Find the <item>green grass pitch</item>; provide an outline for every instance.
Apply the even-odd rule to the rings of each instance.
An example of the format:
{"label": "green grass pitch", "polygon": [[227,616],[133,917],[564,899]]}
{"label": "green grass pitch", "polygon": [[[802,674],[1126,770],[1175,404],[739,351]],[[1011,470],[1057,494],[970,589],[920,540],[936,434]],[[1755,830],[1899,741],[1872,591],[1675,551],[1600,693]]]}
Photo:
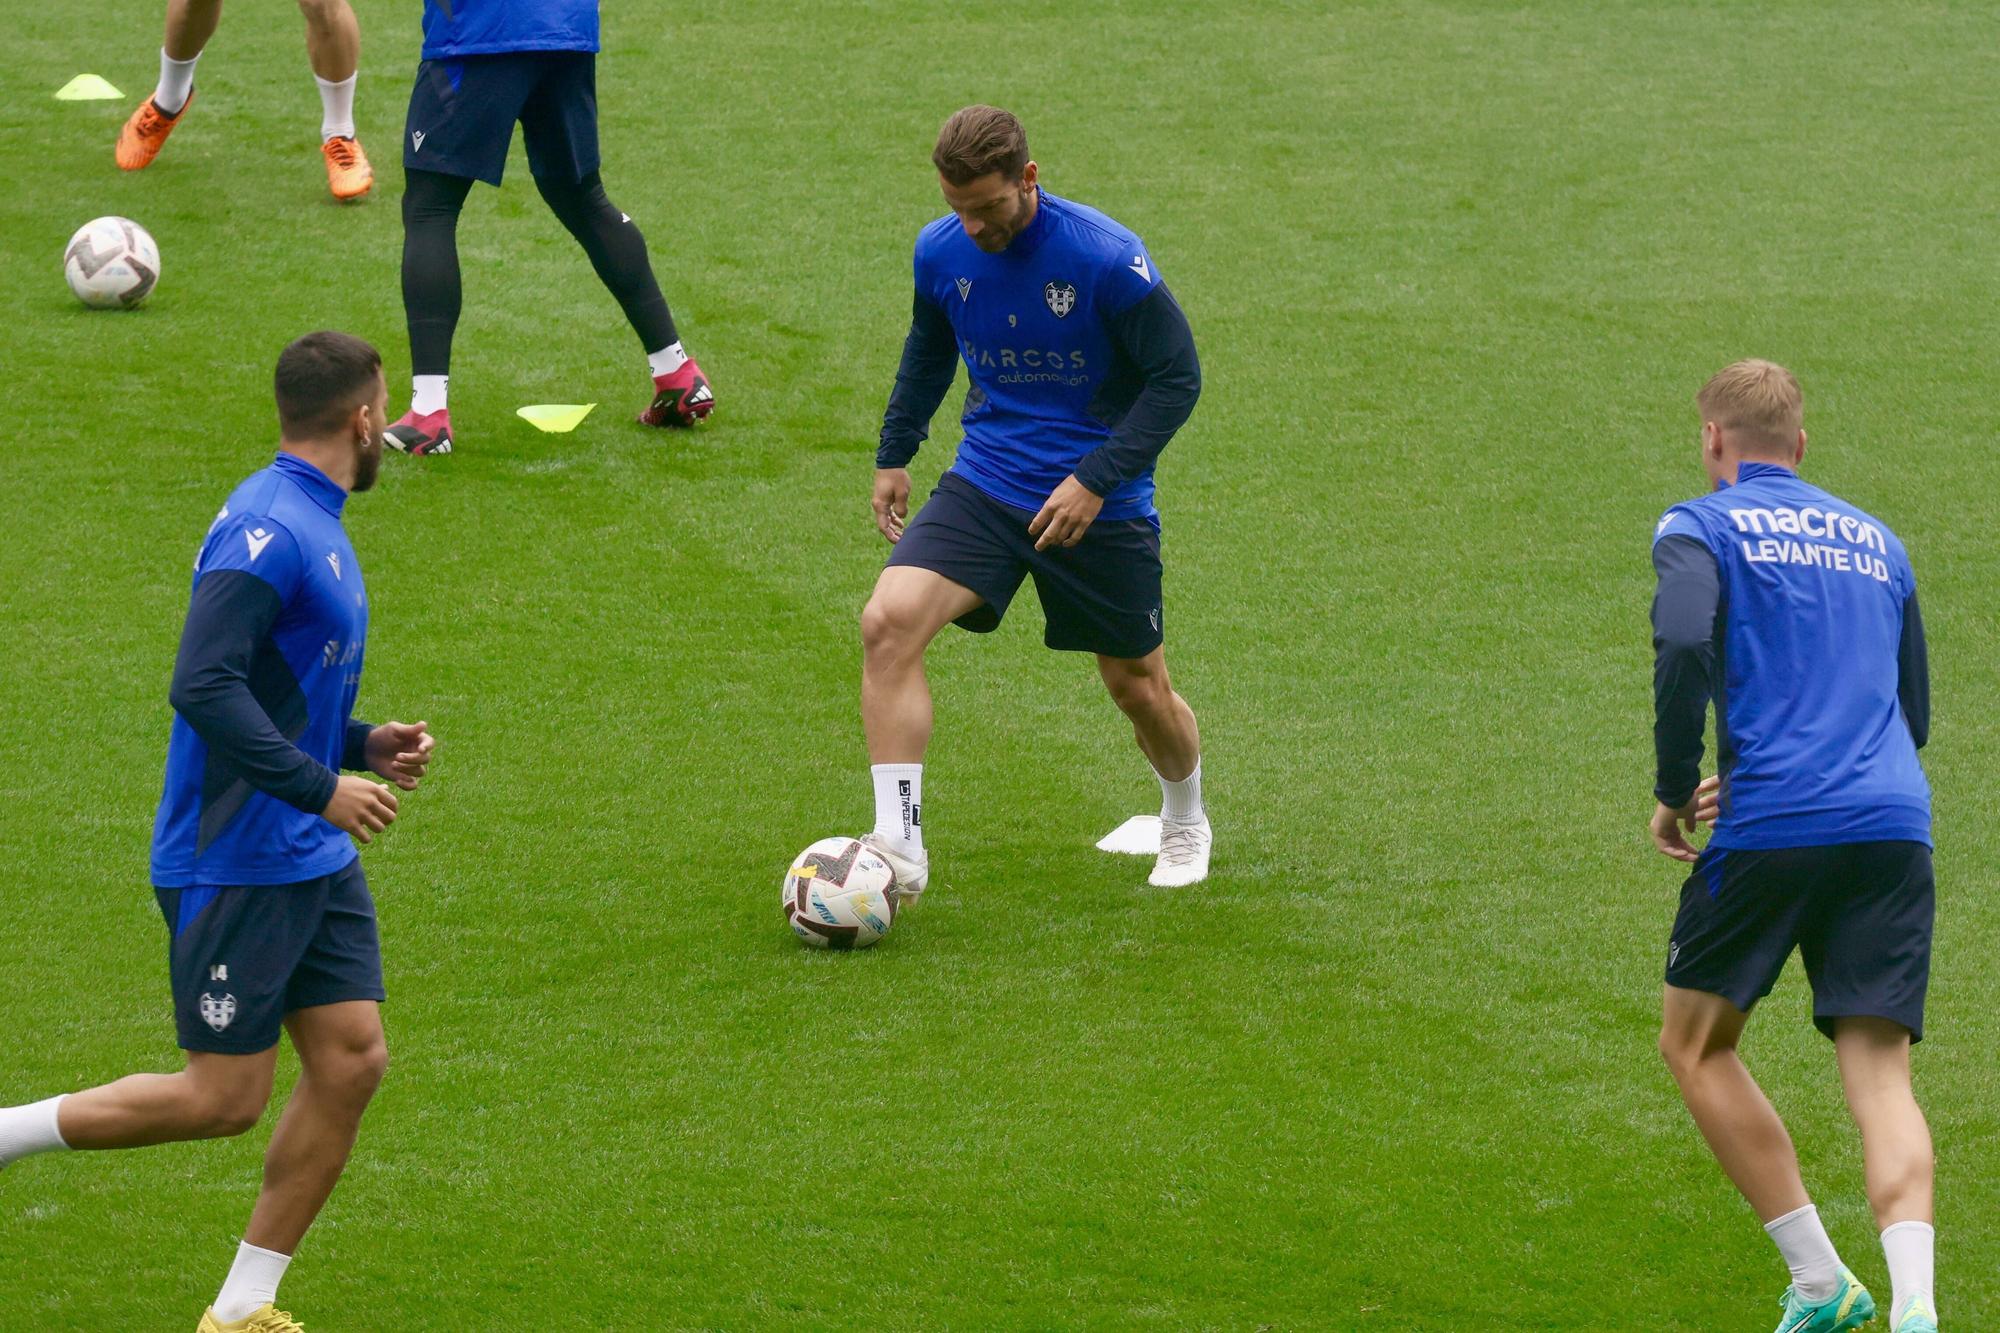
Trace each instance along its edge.
{"label": "green grass pitch", "polygon": [[[631,425],[647,391],[637,344],[514,158],[503,191],[477,190],[460,228],[467,294],[452,387],[462,452],[428,464],[395,458],[349,518],[375,602],[363,715],[430,719],[444,742],[435,776],[365,860],[384,920],[393,1065],[348,1175],[284,1285],[312,1329],[1763,1329],[1784,1271],[1685,1117],[1653,1048],[1662,957],[1679,876],[1642,842],[1650,782],[1647,540],[1660,510],[1699,489],[1692,390],[1726,360],[1757,353],[1791,364],[1807,386],[1810,475],[1894,524],[1914,553],[1932,637],[1941,907],[1930,1038],[1915,1061],[1940,1148],[1940,1306],[1957,1329],[2000,1326],[2000,1102],[1990,961],[2000,952],[1995,350],[2000,347],[1991,20],[1938,4],[1023,3],[977,10],[900,0],[607,4],[600,84],[608,189],[643,226],[682,329],[722,395],[715,421],[691,437]],[[292,335],[330,325],[377,340],[405,406],[397,142],[419,35],[415,0],[364,0],[359,120],[379,186],[356,208],[325,197],[314,98],[294,6],[232,2],[200,72],[201,100],[152,170],[121,177],[110,145],[155,71],[158,3],[11,6],[0,62],[0,365],[0,1103],[174,1065],[162,931],[145,876],[189,561],[222,496],[273,448],[270,364]],[[1044,652],[1031,598],[992,639],[946,636],[932,656],[940,719],[928,775],[934,888],[876,951],[809,954],[784,929],[776,884],[797,847],[868,822],[855,618],[883,554],[866,511],[873,439],[907,319],[910,240],[941,208],[926,154],[941,117],[972,99],[1017,109],[1050,185],[1140,230],[1200,338],[1207,394],[1162,464],[1172,665],[1203,723],[1219,860],[1202,890],[1167,896],[1090,843],[1157,793],[1085,659]],[[237,1141],[29,1161],[0,1174],[0,1328],[190,1328],[223,1275],[253,1198],[267,1126]],[[1795,964],[1753,1025],[1745,1053],[1792,1125],[1813,1191],[1846,1258],[1887,1298],[1851,1130]],[[164,280],[141,313],[86,313],[60,282],[64,239],[103,212],[140,219],[163,247]],[[538,436],[512,410],[542,401],[600,403],[576,435]],[[69,105],[49,95],[79,71],[107,75],[131,100]],[[927,488],[953,443],[948,408],[914,470]]]}

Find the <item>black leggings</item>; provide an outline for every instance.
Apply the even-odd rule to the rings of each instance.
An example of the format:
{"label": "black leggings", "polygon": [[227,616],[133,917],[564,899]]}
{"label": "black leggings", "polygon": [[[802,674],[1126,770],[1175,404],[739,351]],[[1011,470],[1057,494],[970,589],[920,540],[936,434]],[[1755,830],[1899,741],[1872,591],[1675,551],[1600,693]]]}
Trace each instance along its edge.
{"label": "black leggings", "polygon": [[[463,302],[455,236],[457,221],[473,182],[470,178],[408,168],[402,210],[405,229],[402,280],[414,375],[448,374],[452,340]],[[549,208],[585,249],[600,279],[615,296],[648,354],[679,341],[670,311],[652,271],[643,234],[606,196],[599,173],[592,172],[577,183],[536,178],[537,186]]]}

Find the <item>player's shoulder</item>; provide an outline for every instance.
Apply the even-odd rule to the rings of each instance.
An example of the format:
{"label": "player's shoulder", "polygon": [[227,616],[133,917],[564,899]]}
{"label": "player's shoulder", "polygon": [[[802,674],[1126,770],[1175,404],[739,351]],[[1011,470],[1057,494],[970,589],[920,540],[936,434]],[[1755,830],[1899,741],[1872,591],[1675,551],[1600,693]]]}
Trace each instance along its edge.
{"label": "player's shoulder", "polygon": [[1160,284],[1160,276],[1142,239],[1136,233],[1095,208],[1043,192],[1043,206],[1060,232],[1062,252],[1075,258],[1082,269],[1091,276],[1098,308],[1111,314],[1134,307]]}
{"label": "player's shoulder", "polygon": [[963,229],[959,225],[955,214],[947,213],[924,226],[918,233],[914,249],[916,259],[919,265],[949,249],[955,238],[962,237]]}
{"label": "player's shoulder", "polygon": [[241,558],[256,566],[268,555],[280,559],[295,558],[301,543],[300,528],[304,526],[302,508],[297,502],[296,488],[274,469],[268,467],[248,476],[233,490],[210,524],[204,543],[204,568],[214,556],[234,557],[234,546],[242,546]]}
{"label": "player's shoulder", "polygon": [[1043,191],[1042,202],[1062,228],[1070,248],[1081,253],[1091,254],[1108,261],[1128,262],[1125,252],[1136,248],[1142,250],[1143,242],[1136,232],[1094,207]]}
{"label": "player's shoulder", "polygon": [[1721,491],[1674,503],[1667,508],[1655,525],[1653,539],[1655,545],[1670,538],[1684,537],[1713,546],[1713,527],[1721,512],[1716,502]]}

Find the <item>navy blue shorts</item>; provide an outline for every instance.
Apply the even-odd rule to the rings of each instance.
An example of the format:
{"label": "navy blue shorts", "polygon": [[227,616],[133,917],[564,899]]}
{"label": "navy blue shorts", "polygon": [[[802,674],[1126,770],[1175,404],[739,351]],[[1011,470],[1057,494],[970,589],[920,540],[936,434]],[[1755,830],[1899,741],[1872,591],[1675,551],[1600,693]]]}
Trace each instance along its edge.
{"label": "navy blue shorts", "polygon": [[1814,993],[1814,1022],[1829,1038],[1839,1017],[1873,1016],[1899,1023],[1921,1041],[1932,943],[1935,897],[1931,850],[1920,842],[1882,841],[1841,845],[1761,850],[1705,850],[1685,883],[1670,945],[1666,979],[1669,985],[1721,995],[1746,1013],[1772,989],[1795,945],[1799,949]]}
{"label": "navy blue shorts", "polygon": [[297,1010],[348,1001],[385,999],[375,908],[358,859],[334,875],[290,885],[155,890],[171,934],[170,969],[179,1045],[188,1051],[251,1055],[276,1045],[285,1015]]}
{"label": "navy blue shorts", "polygon": [[507,52],[421,62],[410,99],[403,146],[405,167],[500,184],[516,121],[521,125],[531,172],[538,178],[574,183],[600,168],[593,54],[585,51]]}
{"label": "navy blue shorts", "polygon": [[1094,652],[1115,658],[1142,659],[1163,644],[1161,534],[1147,519],[1093,521],[1078,546],[1037,551],[1027,528],[1035,513],[1000,503],[955,474],[947,473],[892,549],[887,565],[929,569],[979,594],[986,603],[955,622],[974,633],[997,629],[1023,579],[1032,574],[1045,616],[1045,643],[1052,649]]}

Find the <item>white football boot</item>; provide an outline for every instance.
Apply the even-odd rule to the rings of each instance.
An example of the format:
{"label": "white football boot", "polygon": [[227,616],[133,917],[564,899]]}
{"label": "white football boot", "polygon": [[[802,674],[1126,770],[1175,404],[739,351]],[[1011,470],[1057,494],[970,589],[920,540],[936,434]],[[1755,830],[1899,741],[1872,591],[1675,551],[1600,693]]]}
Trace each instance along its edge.
{"label": "white football boot", "polygon": [[1202,881],[1208,876],[1212,844],[1212,831],[1205,814],[1199,822],[1191,824],[1162,821],[1160,828],[1160,851],[1148,883],[1153,886],[1170,888],[1185,887]]}
{"label": "white football boot", "polygon": [[912,860],[893,850],[884,839],[873,833],[859,839],[863,844],[883,858],[894,873],[896,882],[891,892],[896,898],[899,907],[914,903],[927,888],[929,875],[928,855],[921,860]]}

